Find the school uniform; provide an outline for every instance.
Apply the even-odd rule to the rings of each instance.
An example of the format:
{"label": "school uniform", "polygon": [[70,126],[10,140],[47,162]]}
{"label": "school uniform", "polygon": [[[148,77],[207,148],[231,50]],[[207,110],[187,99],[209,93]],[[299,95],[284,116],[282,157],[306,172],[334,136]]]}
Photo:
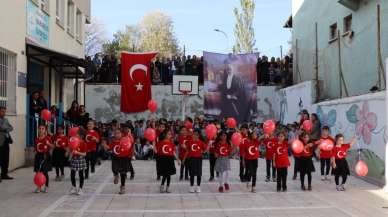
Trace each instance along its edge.
{"label": "school uniform", "polygon": [[339,177],[342,177],[342,185],[346,184],[347,176],[350,175],[350,171],[348,163],[346,159],[348,150],[351,148],[350,144],[344,144],[340,147],[336,146],[333,148],[332,157],[334,157],[336,165],[336,168],[333,169],[333,172],[335,176],[335,180],[337,187],[339,184]]}
{"label": "school uniform", "polygon": [[46,187],[48,187],[49,183],[49,181],[48,172],[52,170],[52,165],[50,151],[51,137],[49,136],[45,136],[43,137],[39,137],[35,139],[35,152],[36,150],[34,165],[34,172],[42,172],[46,177]]}
{"label": "school uniform", "polygon": [[242,141],[239,147],[240,147],[240,161],[239,176],[241,181],[243,182],[250,181],[248,178],[249,178],[248,170],[244,166],[244,151],[242,151],[247,144],[248,146],[249,141],[245,134],[244,136],[243,134]]}
{"label": "school uniform", "polygon": [[52,166],[55,167],[56,171],[56,175],[58,176],[60,175],[59,172],[61,172],[62,177],[64,174],[64,167],[66,163],[67,159],[66,158],[66,149],[68,145],[68,138],[64,135],[55,135],[53,138],[54,143],[55,147],[53,151],[52,160]]}
{"label": "school uniform", "polygon": [[[187,148],[186,145],[189,140],[191,140],[192,139],[188,136],[187,135],[185,136],[180,135],[178,138],[179,155],[179,159],[180,159],[182,163],[187,152]],[[184,179],[183,178],[183,176],[186,180],[189,179],[189,173],[187,163],[187,161],[186,161],[180,165],[180,180]]]}
{"label": "school uniform", "polygon": [[[79,176],[79,188],[82,189],[84,184],[84,172],[87,167],[85,156],[74,153],[73,152],[70,161],[70,166],[71,172],[70,176],[72,185],[75,189],[76,185],[76,172],[78,172]],[[76,150],[78,152],[83,153],[87,153],[88,148],[86,143],[82,140],[81,139],[79,146]]]}
{"label": "school uniform", "polygon": [[311,190],[311,186],[312,178],[311,173],[316,171],[315,170],[315,169],[312,158],[313,156],[313,148],[305,146],[308,144],[304,144],[304,149],[302,153],[301,154],[299,162],[299,170],[300,174],[301,186],[303,190],[305,189],[304,180],[306,174],[308,177],[308,189]]}
{"label": "school uniform", "polygon": [[129,168],[129,161],[130,151],[128,150],[122,149],[121,145],[120,144],[120,140],[113,140],[109,145],[109,150],[113,151],[112,152],[112,166],[111,168],[114,175],[116,176],[119,174],[125,174],[128,172]]}
{"label": "school uniform", "polygon": [[159,175],[164,176],[168,176],[175,175],[176,173],[175,162],[175,158],[174,154],[176,149],[176,147],[172,141],[159,141],[157,145],[157,149],[159,161],[158,166]]}
{"label": "school uniform", "polygon": [[276,177],[276,169],[273,164],[273,159],[275,146],[277,142],[277,139],[275,138],[264,138],[262,142],[265,147],[266,170],[266,175],[267,181],[270,179],[271,175],[271,167],[272,169],[272,177],[274,181]]}
{"label": "school uniform", "polygon": [[191,140],[187,142],[187,157],[186,159],[189,170],[190,177],[193,176],[202,176],[202,155],[204,151],[205,153],[206,148],[207,148],[205,143],[200,140]]}
{"label": "school uniform", "polygon": [[288,156],[288,151],[289,145],[287,141],[282,142],[284,143],[277,143],[275,147],[276,150],[274,154],[275,164],[275,166],[277,170],[277,190],[280,191],[281,189],[286,192],[287,188],[287,183],[286,185],[288,170],[289,165],[290,167],[290,162]]}
{"label": "school uniform", "polygon": [[95,140],[96,138],[99,142],[100,138],[100,137],[97,131],[93,130],[88,130],[85,137],[85,141],[87,145],[87,149],[86,162],[87,167],[85,170],[85,178],[87,179],[89,175],[89,169],[90,167],[90,172],[93,173],[95,172],[95,167],[97,156],[97,143]]}
{"label": "school uniform", "polygon": [[[327,151],[320,149],[320,162],[321,172],[321,176],[325,176],[329,175],[330,169],[330,160],[333,154],[332,151],[333,150]],[[321,136],[321,141],[326,139],[331,140],[335,145],[335,140],[331,137],[330,136],[326,138],[322,137]]]}
{"label": "school uniform", "polygon": [[258,165],[258,159],[260,156],[260,152],[259,150],[260,146],[260,142],[257,138],[253,140],[247,140],[243,147],[240,147],[242,151],[244,158],[245,168],[247,172],[248,176],[246,177],[249,182],[252,178],[252,187],[256,186],[257,171]]}

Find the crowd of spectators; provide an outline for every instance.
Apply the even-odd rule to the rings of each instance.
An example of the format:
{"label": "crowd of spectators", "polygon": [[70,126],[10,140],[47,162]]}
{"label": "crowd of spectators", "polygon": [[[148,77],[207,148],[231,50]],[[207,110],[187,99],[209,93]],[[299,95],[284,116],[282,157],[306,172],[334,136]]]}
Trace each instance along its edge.
{"label": "crowd of spectators", "polygon": [[[183,56],[173,56],[172,58],[158,57],[151,63],[152,79],[152,84],[162,84],[167,85],[172,84],[173,75],[191,75],[199,77],[199,83],[203,85],[204,77],[203,72],[204,64],[203,57],[191,56],[192,55]],[[273,57],[270,59],[266,56],[262,56],[258,58],[257,67],[257,85],[272,85],[289,86],[293,84],[293,75],[292,70],[293,64],[293,60],[292,56],[286,56],[282,59]],[[89,56],[85,58],[87,64],[86,71],[86,81],[94,83],[120,83],[120,64],[115,55],[105,55],[98,53],[93,58]]]}

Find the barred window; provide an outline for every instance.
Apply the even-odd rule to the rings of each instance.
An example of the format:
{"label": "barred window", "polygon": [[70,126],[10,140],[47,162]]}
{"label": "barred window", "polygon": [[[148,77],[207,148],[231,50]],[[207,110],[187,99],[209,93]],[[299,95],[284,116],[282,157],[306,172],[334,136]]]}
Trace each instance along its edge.
{"label": "barred window", "polygon": [[8,98],[7,91],[8,75],[15,74],[16,68],[16,55],[4,49],[0,48],[0,106],[2,106],[6,107]]}

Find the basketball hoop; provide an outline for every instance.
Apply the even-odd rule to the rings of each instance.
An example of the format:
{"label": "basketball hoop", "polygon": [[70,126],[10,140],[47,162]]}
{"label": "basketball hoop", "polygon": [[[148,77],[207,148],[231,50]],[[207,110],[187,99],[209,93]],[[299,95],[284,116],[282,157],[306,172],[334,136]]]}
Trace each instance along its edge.
{"label": "basketball hoop", "polygon": [[187,90],[179,90],[182,94],[184,96],[188,96],[191,91]]}

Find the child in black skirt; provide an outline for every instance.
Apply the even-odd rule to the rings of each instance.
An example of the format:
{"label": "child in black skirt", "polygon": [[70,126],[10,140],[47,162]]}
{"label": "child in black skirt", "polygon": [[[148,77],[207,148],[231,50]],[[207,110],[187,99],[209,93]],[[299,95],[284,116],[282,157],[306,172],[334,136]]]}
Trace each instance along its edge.
{"label": "child in black skirt", "polygon": [[[176,174],[175,161],[174,163],[176,152],[176,147],[172,140],[172,135],[171,131],[167,130],[165,130],[161,133],[160,137],[160,141],[156,144],[156,151],[158,155],[158,167],[157,169],[159,173],[162,177],[162,179],[160,187],[160,193],[171,193],[170,189],[171,176]],[[166,188],[164,187],[165,185],[166,183]]]}
{"label": "child in black skirt", "polygon": [[48,192],[49,182],[49,177],[48,172],[52,170],[52,165],[50,151],[54,146],[52,143],[50,136],[47,135],[47,131],[46,126],[42,125],[41,124],[38,128],[38,136],[35,140],[35,151],[34,172],[42,172],[46,178],[46,182],[44,188],[38,187],[35,189],[35,193],[46,193]]}
{"label": "child in black skirt", "polygon": [[122,133],[119,128],[114,131],[114,137],[110,144],[107,144],[105,140],[102,143],[103,147],[107,150],[111,150],[112,152],[112,170],[114,177],[114,184],[118,184],[119,178],[120,176],[120,183],[121,183],[120,187],[119,194],[124,194],[125,192],[125,184],[127,176],[128,170],[129,172],[130,153],[130,149],[125,149],[121,146],[120,141],[122,137]]}
{"label": "child in black skirt", "polygon": [[66,158],[66,150],[68,143],[68,138],[64,134],[64,130],[62,126],[58,126],[57,130],[57,134],[55,135],[53,140],[54,142],[55,147],[53,151],[52,163],[55,168],[56,173],[56,177],[55,181],[62,181],[64,177],[64,167],[67,159]]}
{"label": "child in black skirt", "polygon": [[[201,192],[200,185],[201,187],[202,167],[202,157],[203,153],[207,151],[207,149],[206,144],[202,141],[199,139],[200,133],[198,130],[195,130],[192,137],[192,140],[188,141],[187,146],[187,151],[182,164],[186,162],[187,162],[188,167],[190,176],[190,188],[189,192],[192,193],[199,193]],[[197,178],[197,185],[195,189],[194,187],[194,183],[195,175]]]}
{"label": "child in black skirt", "polygon": [[304,145],[304,149],[300,157],[299,164],[300,178],[301,184],[301,188],[304,192],[306,189],[305,184],[304,182],[306,174],[308,178],[308,186],[307,190],[310,191],[312,190],[311,181],[312,183],[312,177],[311,173],[316,171],[315,170],[315,169],[312,158],[313,156],[313,149],[314,145],[312,141],[311,141],[308,133],[304,132],[300,135],[300,139]]}
{"label": "child in black skirt", "polygon": [[[336,186],[337,191],[345,191],[345,187],[344,186],[346,182],[347,178],[347,176],[351,174],[350,173],[349,167],[346,158],[348,150],[357,142],[357,138],[355,136],[350,143],[346,144],[344,144],[344,137],[342,134],[338,134],[335,138],[335,146],[333,150],[333,156],[331,159],[332,166],[333,168],[333,172],[335,176],[335,180]],[[342,182],[340,185],[339,178],[342,177]]]}
{"label": "child in black skirt", "polygon": [[[87,148],[87,144],[81,139],[79,135],[74,136],[78,138],[80,142],[78,148],[74,150],[68,150],[71,151],[70,156],[70,166],[71,172],[70,176],[72,185],[72,187],[70,190],[70,194],[81,195],[83,194],[82,187],[83,189],[84,181],[84,171],[85,171],[87,167],[86,162]],[[79,179],[79,186],[77,189],[76,182],[76,174],[78,171]],[[74,137],[71,137],[70,139],[70,140]]]}

